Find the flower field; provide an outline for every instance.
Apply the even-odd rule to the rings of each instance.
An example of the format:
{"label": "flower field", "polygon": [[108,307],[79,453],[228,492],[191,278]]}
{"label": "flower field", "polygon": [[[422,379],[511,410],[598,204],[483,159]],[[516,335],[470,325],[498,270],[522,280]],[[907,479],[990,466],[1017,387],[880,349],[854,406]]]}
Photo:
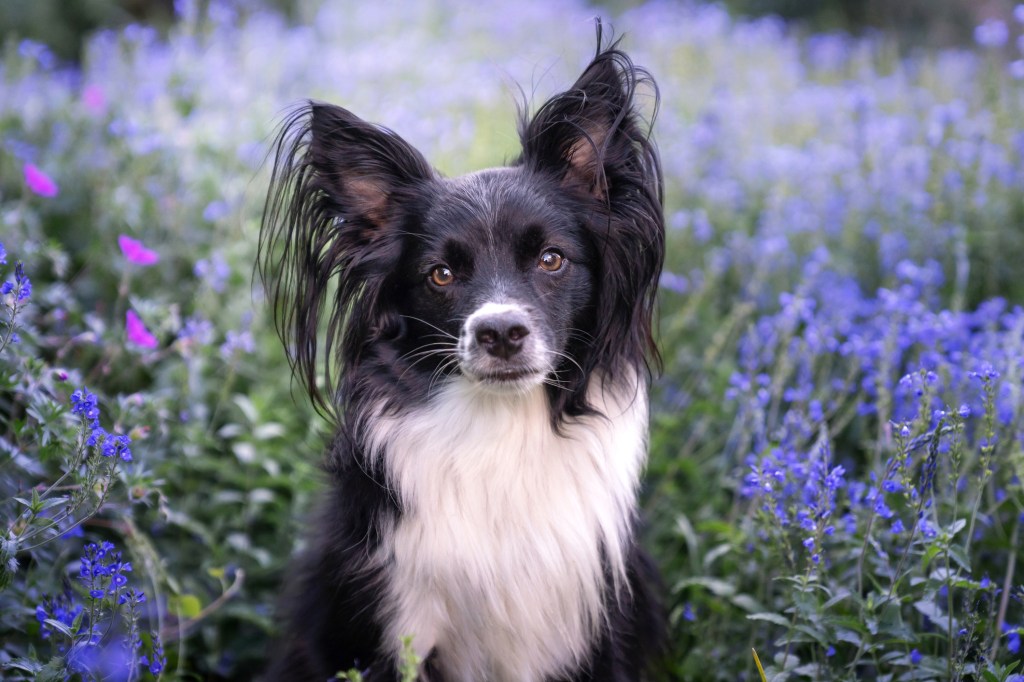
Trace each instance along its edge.
{"label": "flower field", "polygon": [[[1024,673],[1024,274],[1024,7],[978,26],[973,47],[904,52],[887,36],[805,35],[776,19],[735,19],[718,6],[653,1],[609,17],[630,56],[655,74],[661,95],[655,130],[666,177],[668,248],[658,321],[665,370],[653,387],[651,456],[644,496],[647,544],[662,567],[672,619],[671,671],[683,680],[761,680],[824,680],[1019,680]],[[308,97],[334,102],[400,133],[447,175],[503,163],[517,154],[514,107],[522,96],[535,105],[572,81],[593,53],[593,9],[574,1],[527,0],[486,10],[449,1],[414,4],[328,2],[303,6],[295,22],[243,2],[177,3],[178,21],[165,35],[142,25],[93,35],[80,68],[62,65],[39,43],[9,42],[0,56],[0,679],[247,680],[257,675],[276,624],[274,605],[320,479],[317,469],[327,428],[295,388],[253,272],[272,132],[291,104]]]}

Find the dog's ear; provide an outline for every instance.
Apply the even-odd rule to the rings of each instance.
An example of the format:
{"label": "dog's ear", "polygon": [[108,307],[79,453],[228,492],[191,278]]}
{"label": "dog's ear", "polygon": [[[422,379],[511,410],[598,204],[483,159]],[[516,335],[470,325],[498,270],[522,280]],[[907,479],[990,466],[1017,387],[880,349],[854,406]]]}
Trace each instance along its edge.
{"label": "dog's ear", "polygon": [[292,368],[319,410],[333,415],[340,357],[357,353],[362,337],[350,329],[358,328],[372,335],[388,328],[388,320],[373,318],[376,308],[358,303],[378,295],[387,274],[393,272],[401,253],[400,226],[435,175],[420,153],[392,131],[366,122],[341,107],[309,102],[296,109],[283,123],[274,150],[274,166],[261,225],[257,271],[273,303],[275,324],[288,351]]}
{"label": "dog's ear", "polygon": [[[613,46],[599,51],[572,88],[554,97],[543,105],[531,119],[522,118],[520,133],[523,150],[521,162],[530,168],[555,174],[567,189],[576,190],[606,202],[615,190],[615,176],[622,172],[636,172],[653,181],[660,182],[657,158],[649,139],[648,126],[642,126],[635,100],[639,84],[646,83],[651,86],[653,99],[656,108],[657,92],[653,82],[645,71],[634,66],[628,56]],[[660,186],[653,190],[660,194]]]}
{"label": "dog's ear", "polygon": [[384,226],[395,214],[395,209],[405,190],[433,177],[433,171],[420,153],[391,130],[366,122],[345,109],[331,105],[311,102],[309,106],[308,125],[309,134],[306,161],[315,177],[314,184],[326,194],[325,210],[333,211],[352,227],[368,230],[367,236]]}
{"label": "dog's ear", "polygon": [[[663,183],[659,158],[649,132],[657,110],[658,90],[649,73],[635,66],[614,43],[602,50],[601,25],[597,23],[598,52],[572,88],[548,100],[531,119],[523,118],[519,129],[524,152],[518,163],[530,170],[554,180],[560,190],[581,203],[575,214],[594,242],[594,259],[591,264],[597,282],[589,331],[592,342],[575,352],[582,369],[580,386],[553,396],[553,402],[568,412],[586,410],[585,381],[595,367],[603,368],[606,378],[624,365],[651,370],[648,361],[660,362],[652,333],[654,302],[664,255]],[[640,88],[651,94],[649,120],[645,121],[636,102]]]}

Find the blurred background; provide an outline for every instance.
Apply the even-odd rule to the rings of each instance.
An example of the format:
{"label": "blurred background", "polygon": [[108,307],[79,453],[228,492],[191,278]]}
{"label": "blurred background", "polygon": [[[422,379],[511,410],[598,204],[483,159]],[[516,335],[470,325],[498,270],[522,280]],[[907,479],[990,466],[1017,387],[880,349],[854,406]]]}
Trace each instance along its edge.
{"label": "blurred background", "polygon": [[[777,16],[792,22],[809,31],[821,32],[842,31],[859,34],[869,31],[883,31],[897,38],[901,45],[908,48],[916,46],[947,47],[971,44],[975,27],[987,19],[1009,19],[1014,6],[1013,0],[903,0],[897,3],[886,0],[726,0],[723,4],[734,17]],[[58,0],[10,0],[0,7],[0,29],[7,38],[29,38],[47,44],[59,58],[71,61],[81,60],[84,36],[100,28],[115,28],[141,22],[165,30],[175,21],[174,0],[77,0],[73,2]],[[267,0],[260,5],[272,7],[294,20],[302,18],[304,13],[299,0]],[[608,0],[590,4],[596,13],[617,14],[637,2]],[[200,9],[209,5],[208,1],[199,0]]]}
{"label": "blurred background", "polygon": [[[651,456],[643,492],[646,541],[664,572],[672,623],[671,672],[684,680],[760,680],[752,648],[773,680],[1020,680],[1024,601],[1020,564],[1024,506],[1024,4],[1002,0],[770,0],[603,2],[537,0],[405,3],[298,0],[4,0],[0,13],[0,679],[254,680],[278,627],[275,605],[322,480],[318,466],[329,426],[297,391],[253,267],[275,127],[294,103],[310,98],[332,101],[398,132],[447,175],[502,164],[518,155],[515,104],[535,106],[572,83],[593,53],[595,14],[610,22],[628,54],[655,74],[662,95],[654,128],[666,179],[667,257],[659,294],[659,341],[666,369],[652,386]],[[148,596],[129,610],[112,575]],[[103,568],[100,589],[80,572],[93,563]],[[637,103],[648,118],[656,111],[652,92]]]}

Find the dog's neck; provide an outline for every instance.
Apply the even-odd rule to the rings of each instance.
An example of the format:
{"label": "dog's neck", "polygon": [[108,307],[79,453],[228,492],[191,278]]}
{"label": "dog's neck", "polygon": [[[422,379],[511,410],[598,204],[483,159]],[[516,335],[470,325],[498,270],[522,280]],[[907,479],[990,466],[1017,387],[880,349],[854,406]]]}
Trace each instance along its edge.
{"label": "dog's neck", "polygon": [[364,424],[364,441],[372,461],[383,471],[402,512],[378,557],[392,573],[390,598],[397,617],[391,620],[389,636],[396,646],[401,636],[412,636],[415,651],[423,658],[436,648],[440,666],[451,679],[539,679],[566,670],[583,659],[601,623],[605,601],[625,584],[624,556],[635,511],[636,490],[646,451],[647,412],[646,391],[635,382],[592,382],[590,401],[601,414],[568,420],[557,430],[551,425],[547,394],[542,385],[518,395],[486,393],[462,378],[443,386],[427,404],[371,418]]}

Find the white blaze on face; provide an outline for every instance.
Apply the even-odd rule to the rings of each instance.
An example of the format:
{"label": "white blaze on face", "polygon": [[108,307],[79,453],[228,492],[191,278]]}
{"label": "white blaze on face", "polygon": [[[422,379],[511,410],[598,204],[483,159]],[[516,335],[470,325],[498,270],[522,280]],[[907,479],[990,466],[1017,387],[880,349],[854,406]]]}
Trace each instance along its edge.
{"label": "white blaze on face", "polygon": [[469,379],[498,391],[509,390],[517,392],[542,383],[554,367],[553,355],[547,339],[550,335],[536,315],[528,308],[520,304],[488,301],[478,308],[465,320],[460,333],[457,348],[460,370]]}

